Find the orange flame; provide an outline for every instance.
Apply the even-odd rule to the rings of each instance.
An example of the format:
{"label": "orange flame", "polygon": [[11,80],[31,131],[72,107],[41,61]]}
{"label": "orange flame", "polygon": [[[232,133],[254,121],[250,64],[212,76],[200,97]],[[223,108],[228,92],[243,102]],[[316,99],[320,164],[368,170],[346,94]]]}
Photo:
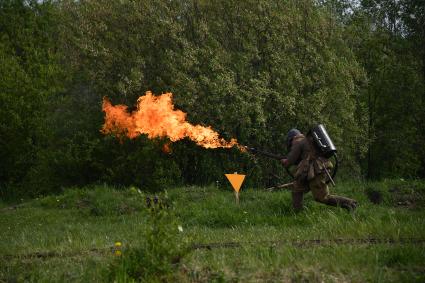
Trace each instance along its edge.
{"label": "orange flame", "polygon": [[163,152],[167,154],[171,154],[172,152],[171,146],[170,143],[165,143],[162,147],[162,152]]}
{"label": "orange flame", "polygon": [[219,134],[210,127],[206,127],[199,125],[193,125],[186,121],[186,113],[179,110],[174,110],[174,106],[172,102],[172,93],[166,93],[159,96],[155,96],[148,90],[145,95],[138,98],[136,110],[130,113],[127,110],[127,106],[123,105],[117,105],[113,106],[107,98],[103,98],[103,104],[102,108],[105,113],[105,122],[102,128],[101,132],[105,134],[111,133],[119,137],[127,136],[132,139],[142,134],[147,134],[148,138],[167,137],[173,142],[183,139],[187,137],[197,144],[206,148],[230,148],[236,145],[240,148],[236,139],[232,139],[227,141],[219,137]]}

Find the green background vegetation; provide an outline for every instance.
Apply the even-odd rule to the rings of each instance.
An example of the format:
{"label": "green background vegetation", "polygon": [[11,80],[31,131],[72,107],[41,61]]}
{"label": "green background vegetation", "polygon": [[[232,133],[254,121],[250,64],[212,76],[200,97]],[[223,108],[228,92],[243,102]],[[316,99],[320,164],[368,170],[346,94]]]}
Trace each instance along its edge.
{"label": "green background vegetation", "polygon": [[149,89],[157,94],[173,91],[176,107],[188,113],[188,120],[194,124],[210,125],[226,139],[235,137],[243,144],[264,148],[277,153],[285,153],[285,135],[292,126],[305,131],[316,122],[324,123],[339,150],[342,163],[340,176],[348,178],[424,178],[425,88],[424,1],[361,1],[355,5],[352,1],[135,1],[69,1],[1,0],[0,6],[0,186],[2,197],[32,197],[60,192],[62,188],[92,184],[134,185],[145,190],[157,190],[172,185],[196,184],[202,185],[225,181],[223,173],[238,171],[249,175],[248,186],[263,187],[279,182],[274,176],[285,177],[281,167],[276,161],[253,158],[236,150],[205,150],[186,140],[172,144],[172,155],[164,154],[161,149],[166,140],[149,140],[144,136],[121,143],[113,137],[102,135],[99,131],[103,123],[102,96],[108,96],[114,104],[122,103],[132,107],[139,96]]}

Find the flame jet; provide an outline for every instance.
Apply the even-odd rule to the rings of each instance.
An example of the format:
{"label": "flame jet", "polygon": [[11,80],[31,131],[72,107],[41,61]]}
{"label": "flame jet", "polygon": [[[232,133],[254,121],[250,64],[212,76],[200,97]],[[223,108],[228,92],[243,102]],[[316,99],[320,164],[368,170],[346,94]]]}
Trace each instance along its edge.
{"label": "flame jet", "polygon": [[142,134],[146,134],[150,139],[167,137],[173,142],[186,138],[188,138],[196,143],[196,144],[205,148],[229,148],[236,146],[243,151],[243,147],[239,145],[236,139],[232,139],[228,141],[218,136],[220,135],[209,126],[193,125],[186,121],[186,113],[180,110],[175,110],[172,100],[172,93],[165,93],[159,96],[154,96],[151,91],[147,91],[144,96],[139,97],[137,101],[137,109],[130,113],[126,105],[115,105],[114,107],[108,99],[104,96],[102,109],[105,113],[105,121],[103,126],[101,132],[105,134],[113,134],[119,138],[126,137],[132,139]]}

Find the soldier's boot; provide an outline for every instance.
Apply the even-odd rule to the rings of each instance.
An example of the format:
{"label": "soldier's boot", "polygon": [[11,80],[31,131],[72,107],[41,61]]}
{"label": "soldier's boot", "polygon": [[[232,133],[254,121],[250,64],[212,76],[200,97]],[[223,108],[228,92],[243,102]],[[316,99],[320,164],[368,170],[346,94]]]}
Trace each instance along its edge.
{"label": "soldier's boot", "polygon": [[357,206],[357,202],[355,200],[348,198],[340,196],[329,195],[325,202],[328,205],[334,206],[338,206],[346,209],[349,211],[353,211],[355,210]]}
{"label": "soldier's boot", "polygon": [[292,192],[292,202],[293,208],[295,212],[300,212],[302,210],[303,204],[303,192]]}

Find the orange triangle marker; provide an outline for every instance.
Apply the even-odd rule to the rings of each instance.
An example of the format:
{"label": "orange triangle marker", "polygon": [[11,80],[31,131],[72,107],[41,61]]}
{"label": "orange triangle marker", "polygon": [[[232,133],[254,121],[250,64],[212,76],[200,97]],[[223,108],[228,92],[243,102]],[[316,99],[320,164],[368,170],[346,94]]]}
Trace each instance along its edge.
{"label": "orange triangle marker", "polygon": [[246,175],[238,174],[225,174],[225,175],[231,184],[234,190],[238,193],[244,180],[245,176]]}

